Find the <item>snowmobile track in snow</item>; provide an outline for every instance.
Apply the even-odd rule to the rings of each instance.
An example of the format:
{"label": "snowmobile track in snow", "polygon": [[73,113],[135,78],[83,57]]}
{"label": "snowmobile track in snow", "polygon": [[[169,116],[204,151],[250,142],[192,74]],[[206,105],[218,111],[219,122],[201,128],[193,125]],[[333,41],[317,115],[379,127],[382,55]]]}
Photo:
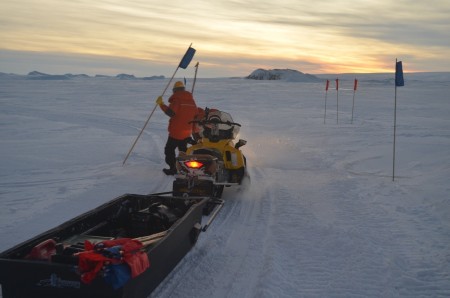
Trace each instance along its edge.
{"label": "snowmobile track in snow", "polygon": [[[250,173],[253,182],[245,188],[238,189],[226,188],[223,197],[226,203],[207,232],[201,235],[197,244],[193,249],[181,262],[174,272],[155,292],[152,296],[159,297],[180,297],[185,295],[189,284],[196,283],[197,290],[191,294],[197,297],[212,297],[215,293],[210,293],[208,289],[214,288],[228,297],[246,296],[242,292],[242,288],[247,288],[249,294],[254,293],[259,286],[260,276],[254,274],[255,270],[263,274],[265,259],[265,240],[269,233],[271,203],[274,194],[263,191],[256,193],[252,192],[253,187],[263,187],[263,183],[259,185],[257,181],[263,181],[264,172],[253,169]],[[249,285],[249,276],[251,276],[251,282]],[[210,287],[212,282],[215,287]],[[257,221],[258,225],[253,224]]]}

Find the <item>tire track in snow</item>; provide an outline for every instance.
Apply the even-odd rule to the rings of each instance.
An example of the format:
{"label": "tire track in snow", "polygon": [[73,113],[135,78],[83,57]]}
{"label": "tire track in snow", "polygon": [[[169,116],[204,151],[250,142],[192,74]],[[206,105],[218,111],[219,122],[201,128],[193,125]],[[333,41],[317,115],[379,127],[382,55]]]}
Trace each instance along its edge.
{"label": "tire track in snow", "polygon": [[[225,188],[224,195],[225,205],[208,231],[200,236],[199,241],[193,249],[180,263],[177,267],[152,295],[151,297],[236,297],[253,296],[259,285],[259,278],[261,274],[254,273],[263,271],[266,257],[266,239],[270,236],[271,208],[273,196],[268,185],[264,185],[266,178],[263,170],[253,168],[250,172],[252,183],[245,189]],[[244,294],[241,289],[247,289]]]}

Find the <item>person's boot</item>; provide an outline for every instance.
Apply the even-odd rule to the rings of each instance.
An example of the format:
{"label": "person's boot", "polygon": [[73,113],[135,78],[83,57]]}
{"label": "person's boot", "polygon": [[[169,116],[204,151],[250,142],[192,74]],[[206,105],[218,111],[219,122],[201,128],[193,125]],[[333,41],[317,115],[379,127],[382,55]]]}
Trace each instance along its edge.
{"label": "person's boot", "polygon": [[164,170],[163,168],[163,172],[167,175],[175,175],[177,172],[177,170],[172,168],[168,169],[166,167]]}

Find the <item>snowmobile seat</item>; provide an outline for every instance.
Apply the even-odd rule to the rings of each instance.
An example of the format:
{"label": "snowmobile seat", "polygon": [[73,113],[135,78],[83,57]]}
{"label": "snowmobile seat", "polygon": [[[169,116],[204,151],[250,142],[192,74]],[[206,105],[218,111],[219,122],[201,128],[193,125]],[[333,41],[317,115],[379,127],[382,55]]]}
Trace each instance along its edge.
{"label": "snowmobile seat", "polygon": [[213,133],[213,129],[209,127],[204,127],[203,134],[203,136],[207,138],[212,142],[218,142],[219,140],[230,139],[234,139],[234,126],[229,129],[219,129],[217,133]]}

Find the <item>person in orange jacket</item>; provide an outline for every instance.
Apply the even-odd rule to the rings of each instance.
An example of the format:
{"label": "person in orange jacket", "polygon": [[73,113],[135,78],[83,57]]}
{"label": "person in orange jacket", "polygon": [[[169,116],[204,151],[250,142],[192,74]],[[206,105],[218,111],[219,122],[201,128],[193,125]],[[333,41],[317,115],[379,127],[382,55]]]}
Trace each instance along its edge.
{"label": "person in orange jacket", "polygon": [[169,104],[167,107],[164,102],[162,96],[159,96],[156,102],[165,114],[170,117],[168,128],[169,135],[164,149],[165,157],[165,162],[169,165],[169,169],[163,169],[163,172],[167,175],[172,175],[176,174],[176,150],[178,147],[178,151],[186,152],[188,143],[191,138],[192,130],[192,125],[191,121],[193,121],[198,112],[196,104],[192,94],[188,91],[186,91],[183,82],[179,81],[174,83],[173,89],[173,93],[168,100]]}

